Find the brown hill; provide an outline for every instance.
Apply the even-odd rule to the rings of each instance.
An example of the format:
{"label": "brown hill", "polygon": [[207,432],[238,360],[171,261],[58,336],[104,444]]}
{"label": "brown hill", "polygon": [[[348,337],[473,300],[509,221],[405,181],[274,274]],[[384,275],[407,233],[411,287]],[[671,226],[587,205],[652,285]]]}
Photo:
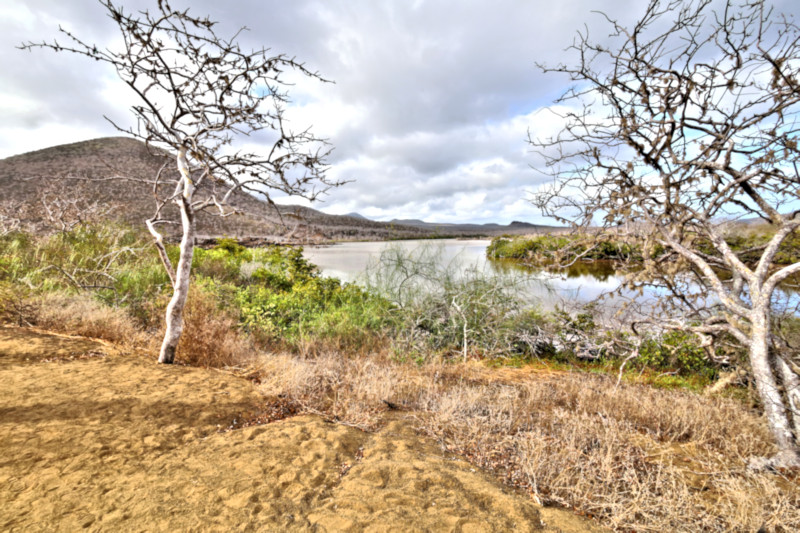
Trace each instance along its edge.
{"label": "brown hill", "polygon": [[[25,226],[42,230],[51,223],[46,210],[57,211],[66,209],[71,201],[74,211],[87,208],[104,216],[141,226],[154,212],[155,202],[151,185],[134,180],[138,178],[152,179],[165,161],[165,154],[151,154],[142,142],[129,138],[116,137],[98,139],[53,147],[0,160],[0,199],[6,212],[13,212]],[[205,213],[198,215],[198,237],[214,238],[226,235],[259,241],[323,241],[327,240],[413,238],[430,236],[433,232],[428,229],[378,222],[347,216],[329,215],[313,209],[297,206],[272,206],[245,193],[232,195],[231,205],[245,213],[224,218]],[[177,209],[173,208],[167,214],[177,222]],[[121,174],[133,179],[107,179]]]}
{"label": "brown hill", "polygon": [[526,222],[514,221],[507,225],[503,225],[494,223],[478,224],[466,223],[436,223],[413,219],[394,219],[389,223],[397,224],[430,230],[442,234],[484,235],[489,236],[509,234],[512,235],[526,235],[536,233],[546,233],[563,230],[563,227],[531,224]]}
{"label": "brown hill", "polygon": [[[11,218],[36,231],[46,231],[59,226],[59,218],[75,220],[89,214],[89,218],[113,218],[135,226],[143,226],[145,220],[153,215],[156,204],[151,186],[135,179],[152,179],[165,162],[171,167],[175,163],[167,153],[151,153],[141,141],[123,137],[110,137],[52,147],[0,160],[0,222],[11,213]],[[298,206],[273,206],[246,193],[233,194],[230,204],[243,213],[228,217],[220,217],[205,213],[199,213],[197,234],[201,241],[229,236],[253,243],[274,242],[321,242],[333,240],[377,240],[423,238],[442,236],[485,236],[547,232],[557,228],[516,222],[509,225],[489,224],[442,224],[411,220],[373,221],[358,215],[330,215],[311,208]],[[177,209],[172,206],[165,212],[172,220],[179,221]],[[172,237],[178,236],[178,224],[165,230]],[[108,179],[113,176],[131,179]]]}

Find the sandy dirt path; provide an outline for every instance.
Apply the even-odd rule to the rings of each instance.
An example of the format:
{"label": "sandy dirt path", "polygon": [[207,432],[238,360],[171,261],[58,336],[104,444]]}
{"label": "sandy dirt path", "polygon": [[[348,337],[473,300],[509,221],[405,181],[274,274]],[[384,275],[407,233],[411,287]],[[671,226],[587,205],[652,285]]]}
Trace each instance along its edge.
{"label": "sandy dirt path", "polygon": [[453,531],[588,531],[590,527],[566,512],[538,509],[529,499],[507,489],[463,461],[446,456],[416,435],[408,422],[398,419],[372,434],[309,416],[298,416],[264,425],[224,431],[236,420],[256,412],[265,401],[247,381],[220,371],[158,365],[139,356],[119,354],[113,347],[94,341],[2,326],[0,336],[0,529],[4,531]]}

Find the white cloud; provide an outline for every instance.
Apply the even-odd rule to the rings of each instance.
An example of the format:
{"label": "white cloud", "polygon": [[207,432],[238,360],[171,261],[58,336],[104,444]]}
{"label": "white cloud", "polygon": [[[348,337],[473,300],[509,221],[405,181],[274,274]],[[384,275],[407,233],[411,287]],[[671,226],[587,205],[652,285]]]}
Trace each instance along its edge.
{"label": "white cloud", "polygon": [[[244,47],[269,47],[275,52],[293,56],[335,83],[328,84],[289,74],[291,105],[286,114],[296,129],[312,126],[317,135],[329,138],[335,149],[331,158],[330,177],[355,181],[331,193],[319,207],[331,213],[359,212],[372,218],[427,218],[433,221],[509,222],[513,220],[543,221],[527,200],[527,193],[548,178],[529,167],[541,167],[541,158],[526,144],[526,135],[543,138],[557,134],[563,123],[557,115],[542,110],[571,83],[561,75],[543,74],[534,63],[556,64],[571,57],[564,50],[586,23],[595,38],[608,34],[602,18],[590,10],[602,10],[624,22],[632,22],[645,6],[640,0],[486,1],[326,0],[241,0],[226,4],[204,0],[171,0],[171,4],[220,21],[218,32],[226,37],[245,24],[251,30],[240,35]],[[132,123],[127,110],[133,101],[125,87],[113,79],[113,72],[85,58],[39,50],[29,54],[13,49],[24,40],[53,39],[59,23],[103,47],[117,39],[114,25],[95,0],[5,0],[0,8],[0,99],[4,123],[0,125],[0,157],[91,137],[117,134],[102,118],[105,113],[124,124]],[[155,1],[126,0],[128,10],[154,7]],[[778,0],[778,10],[800,12],[796,3]],[[264,136],[248,141],[256,149]]]}

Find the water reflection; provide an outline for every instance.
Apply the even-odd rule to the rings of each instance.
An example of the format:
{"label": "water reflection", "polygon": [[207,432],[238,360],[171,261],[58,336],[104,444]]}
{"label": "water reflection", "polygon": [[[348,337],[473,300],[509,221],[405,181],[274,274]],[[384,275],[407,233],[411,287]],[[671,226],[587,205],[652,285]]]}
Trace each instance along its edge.
{"label": "water reflection", "polygon": [[[418,240],[383,242],[364,242],[342,243],[330,246],[306,247],[304,256],[319,267],[324,275],[354,282],[363,281],[368,267],[375,264],[383,251],[392,246],[413,254],[426,247],[433,247],[443,267],[476,268],[503,275],[524,276],[529,282],[519,286],[523,296],[545,309],[551,309],[558,305],[591,303],[603,298],[603,307],[610,313],[624,302],[634,300],[648,307],[667,296],[666,288],[649,287],[642,292],[619,289],[624,282],[624,274],[616,270],[614,262],[608,261],[577,262],[566,269],[554,271],[522,265],[513,260],[487,260],[485,252],[490,240],[477,239],[473,240],[444,239],[440,240]],[[796,279],[789,283],[783,284],[775,296],[775,307],[783,309],[796,307],[800,301]],[[702,291],[698,285],[687,279],[678,281],[688,294],[702,295]],[[615,295],[607,296],[611,291],[616,291]]]}
{"label": "water reflection", "polygon": [[526,266],[510,260],[487,260],[485,252],[490,240],[468,240],[444,239],[433,241],[428,240],[342,243],[330,246],[307,247],[304,252],[305,258],[320,267],[323,275],[340,278],[344,281],[363,281],[366,270],[377,262],[381,253],[391,246],[412,253],[418,252],[422,247],[434,247],[444,267],[455,265],[459,268],[477,268],[492,273],[527,278],[527,283],[521,284],[519,289],[525,297],[546,309],[550,309],[567,301],[585,303],[597,300],[602,294],[616,290],[624,279],[615,273],[612,262],[578,263],[563,271],[551,272]]}
{"label": "water reflection", "polygon": [[604,284],[608,282],[620,281],[621,277],[612,261],[605,261],[579,262],[562,269],[534,267],[520,264],[518,261],[503,259],[492,259],[487,261],[493,271],[502,274],[514,272],[538,275],[546,274],[555,278],[568,279],[589,279]]}

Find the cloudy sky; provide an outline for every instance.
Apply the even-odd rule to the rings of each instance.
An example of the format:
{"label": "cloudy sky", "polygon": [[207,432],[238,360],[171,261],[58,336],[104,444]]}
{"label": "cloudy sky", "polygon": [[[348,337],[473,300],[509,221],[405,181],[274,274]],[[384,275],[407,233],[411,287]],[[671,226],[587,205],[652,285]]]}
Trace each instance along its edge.
{"label": "cloudy sky", "polygon": [[[374,219],[416,218],[437,222],[478,222],[545,221],[527,199],[528,193],[549,178],[532,168],[540,164],[525,142],[528,130],[536,137],[556,133],[561,123],[545,109],[567,88],[568,80],[555,74],[543,74],[535,63],[554,65],[574,57],[566,50],[578,30],[586,27],[599,39],[608,32],[601,16],[591,10],[600,10],[624,22],[633,22],[645,7],[645,0],[234,0],[225,3],[209,0],[170,0],[173,7],[190,7],[192,12],[220,21],[219,33],[227,36],[243,25],[250,29],[240,39],[246,48],[265,46],[296,57],[336,84],[300,81],[290,92],[294,102],[287,115],[296,127],[311,125],[315,133],[332,141],[331,177],[352,181],[313,206],[329,213],[357,212]],[[114,45],[114,26],[96,0],[0,0],[0,158],[68,142],[118,134],[103,118],[104,114],[127,125],[129,96],[108,67],[82,58],[40,50],[30,53],[14,49],[23,41],[56,38],[59,25],[101,46]],[[156,0],[125,0],[129,8],[152,7]],[[779,11],[800,11],[790,0],[776,1]]]}

